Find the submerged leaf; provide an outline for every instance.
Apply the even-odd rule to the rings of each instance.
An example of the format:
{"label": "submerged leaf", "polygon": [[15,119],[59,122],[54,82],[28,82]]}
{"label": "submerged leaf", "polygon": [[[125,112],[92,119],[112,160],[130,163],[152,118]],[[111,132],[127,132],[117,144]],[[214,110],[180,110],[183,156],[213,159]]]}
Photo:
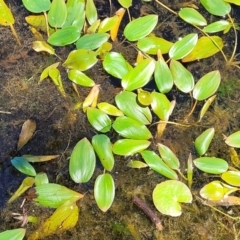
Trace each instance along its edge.
{"label": "submerged leaf", "polygon": [[25,158],[21,157],[14,157],[11,161],[12,164],[16,169],[24,174],[31,176],[36,176],[36,172],[34,168]]}
{"label": "submerged leaf", "polygon": [[31,119],[29,119],[25,121],[22,126],[21,133],[20,132],[17,148],[17,150],[20,150],[33,136],[36,129],[36,121]]}

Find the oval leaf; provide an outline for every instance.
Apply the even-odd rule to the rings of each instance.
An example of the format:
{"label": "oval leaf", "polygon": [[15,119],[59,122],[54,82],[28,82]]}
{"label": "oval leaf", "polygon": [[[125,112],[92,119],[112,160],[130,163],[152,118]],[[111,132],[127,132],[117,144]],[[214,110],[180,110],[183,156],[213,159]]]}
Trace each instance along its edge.
{"label": "oval leaf", "polygon": [[225,141],[226,144],[232,147],[240,148],[240,131],[238,131],[234,133],[227,137]]}
{"label": "oval leaf", "polygon": [[148,54],[157,54],[157,51],[160,50],[162,54],[164,54],[168,53],[173,44],[173,43],[166,40],[162,38],[156,37],[147,37],[140,39],[137,43],[137,47],[142,51]]}
{"label": "oval leaf", "polygon": [[101,134],[99,135],[95,135],[92,139],[92,143],[93,147],[103,166],[106,170],[110,171],[113,169],[114,163],[114,157],[112,151],[112,146],[110,140],[106,135]]}
{"label": "oval leaf", "polygon": [[103,112],[100,110],[95,108],[89,107],[87,109],[87,116],[88,120],[90,123],[96,130],[104,133],[109,131],[111,128],[111,120],[108,115]]}
{"label": "oval leaf", "polygon": [[179,160],[175,154],[173,153],[171,149],[166,146],[162,144],[158,143],[158,149],[161,157],[166,164],[171,168],[175,170],[178,170],[180,166]]}
{"label": "oval leaf", "polygon": [[226,171],[228,172],[224,172],[221,176],[222,179],[229,184],[233,185],[234,186],[240,187],[240,172],[238,171]]}
{"label": "oval leaf", "polygon": [[209,33],[213,33],[221,31],[223,31],[232,25],[231,24],[229,21],[224,20],[220,20],[215,22],[214,22],[203,28],[203,31]]}
{"label": "oval leaf", "polygon": [[179,14],[180,18],[181,18],[186,22],[196,26],[203,26],[207,25],[207,21],[206,20],[198,11],[193,8],[182,8],[178,14]]}
{"label": "oval leaf", "polygon": [[166,165],[163,161],[155,152],[147,150],[145,150],[140,153],[145,162],[147,163],[150,168],[162,175],[170,179],[178,179],[178,177],[175,171],[173,171],[170,167]]}
{"label": "oval leaf", "polygon": [[152,117],[150,109],[148,107],[144,107],[140,106],[137,102],[137,96],[135,93],[131,92],[123,91],[122,93],[118,94],[115,98],[116,103],[118,107],[125,115],[146,125],[151,123],[152,119]]}
{"label": "oval leaf", "polygon": [[63,46],[71,44],[75,42],[79,39],[80,35],[80,33],[79,29],[75,26],[70,26],[61,29],[54,33],[48,38],[48,42],[53,45],[56,46]]}
{"label": "oval leaf", "polygon": [[216,174],[220,174],[227,171],[228,167],[228,163],[224,160],[219,158],[211,157],[200,157],[202,158],[198,158],[193,161],[195,166],[202,171],[207,173]]}
{"label": "oval leaf", "polygon": [[172,89],[173,85],[173,77],[171,72],[167,64],[163,59],[159,59],[156,63],[155,65],[154,76],[155,82],[159,91],[162,93],[166,93],[170,91]]}
{"label": "oval leaf", "polygon": [[231,10],[231,5],[221,0],[200,0],[201,3],[206,10],[210,13],[214,15],[223,17],[228,14]]}
{"label": "oval leaf", "polygon": [[73,82],[81,86],[89,87],[93,87],[95,84],[95,82],[90,78],[86,75],[80,71],[75,69],[72,69],[68,71],[68,78]]}
{"label": "oval leaf", "polygon": [[32,176],[36,176],[36,172],[34,168],[25,158],[21,157],[14,157],[11,161],[12,165],[19,171],[27,175]]}
{"label": "oval leaf", "polygon": [[180,216],[182,212],[180,203],[191,203],[192,201],[192,195],[190,189],[183,183],[179,181],[173,180],[168,180],[166,181],[161,183],[157,185],[153,191],[153,201],[155,206],[158,210],[160,212],[163,214],[175,217]]}
{"label": "oval leaf", "polygon": [[71,51],[66,60],[63,64],[63,66],[68,68],[71,69],[76,69],[82,71],[84,71],[90,68],[96,64],[97,62],[96,54],[93,51],[84,49],[77,49],[79,50]]}
{"label": "oval leaf", "polygon": [[74,182],[79,183],[88,182],[92,176],[95,168],[96,163],[96,159],[94,151],[92,146],[89,141],[85,138],[84,138],[78,142],[71,153],[69,165],[69,173],[71,177]]}
{"label": "oval leaf", "polygon": [[204,186],[200,191],[200,196],[205,199],[207,199],[213,201],[221,200],[224,196],[225,195],[224,188],[224,187],[220,181],[214,181]]}
{"label": "oval leaf", "polygon": [[37,203],[41,205],[46,207],[57,208],[61,205],[67,201],[73,203],[77,201],[81,198],[83,197],[83,195],[79,193],[65,187],[58,184],[50,183],[46,184],[43,184],[36,187],[35,190],[37,197],[33,200]]}
{"label": "oval leaf", "polygon": [[198,35],[194,33],[190,34],[189,34],[180,40],[175,43],[174,43],[169,52],[169,56],[171,59],[178,60],[183,58],[186,56],[193,50],[197,43],[198,37]]}
{"label": "oval leaf", "polygon": [[200,101],[206,99],[212,95],[216,92],[220,84],[221,79],[220,72],[217,70],[208,73],[201,78],[196,84],[193,90],[193,98]]}
{"label": "oval leaf", "polygon": [[213,138],[215,132],[214,128],[211,128],[204,131],[204,132],[197,137],[194,144],[197,151],[200,156],[206,153]]}
{"label": "oval leaf", "polygon": [[117,117],[113,124],[113,129],[123,137],[131,139],[144,140],[146,140],[153,137],[151,133],[146,126],[138,121],[135,120],[128,117],[123,116],[121,117]]}
{"label": "oval leaf", "polygon": [[87,0],[86,3],[86,16],[89,23],[91,25],[95,22],[97,21],[98,17],[97,10],[93,0]]}
{"label": "oval leaf", "polygon": [[35,13],[39,13],[48,11],[50,8],[51,4],[50,0],[22,0],[23,4],[28,11]]}
{"label": "oval leaf", "polygon": [[152,142],[150,142],[146,140],[138,140],[126,139],[122,139],[117,141],[116,141],[113,146],[113,153],[119,155],[125,156],[129,156],[142,151],[147,148],[150,144]]}
{"label": "oval leaf", "polygon": [[109,209],[113,202],[115,195],[115,186],[114,181],[111,175],[107,173],[101,175],[99,175],[96,180],[95,182],[94,189],[94,196],[98,206],[103,212],[105,212]]}
{"label": "oval leaf", "polygon": [[185,92],[183,93],[188,93],[192,91],[194,87],[194,80],[193,76],[181,63],[177,61],[172,59],[170,63],[170,68],[173,78],[174,83],[180,91]]}
{"label": "oval leaf", "polygon": [[106,102],[102,102],[97,105],[97,106],[100,110],[109,115],[114,116],[122,116],[124,115],[122,111],[121,111],[113,105],[110,104]]}
{"label": "oval leaf", "polygon": [[127,25],[124,30],[124,36],[130,41],[136,41],[140,39],[145,37],[151,33],[157,24],[158,20],[158,16],[156,15],[151,15],[152,14],[142,17],[136,19],[127,24]]}
{"label": "oval leaf", "polygon": [[134,68],[127,73],[123,78],[121,83],[123,88],[128,91],[132,91],[136,89],[140,88],[146,85],[150,80],[153,74],[155,67],[155,61],[152,59],[148,58],[144,60],[143,60]]}

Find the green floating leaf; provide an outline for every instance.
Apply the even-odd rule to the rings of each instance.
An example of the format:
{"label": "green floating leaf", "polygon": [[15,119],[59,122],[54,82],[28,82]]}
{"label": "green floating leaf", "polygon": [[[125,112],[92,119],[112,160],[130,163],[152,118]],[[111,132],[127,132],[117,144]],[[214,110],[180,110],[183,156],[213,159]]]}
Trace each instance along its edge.
{"label": "green floating leaf", "polygon": [[228,172],[224,172],[221,176],[222,179],[229,184],[233,185],[234,186],[240,187],[240,172],[238,171],[226,171]]}
{"label": "green floating leaf", "polygon": [[199,158],[198,158],[193,161],[195,166],[202,171],[207,173],[216,174],[222,174],[222,173],[227,171],[228,167],[228,163],[224,160],[219,158],[211,157],[201,157]]}
{"label": "green floating leaf", "polygon": [[152,117],[150,109],[148,107],[144,107],[140,106],[137,102],[137,96],[135,93],[131,92],[124,91],[119,94],[116,95],[115,100],[118,107],[127,117],[131,118],[140,122],[146,125],[151,123],[152,119]]}
{"label": "green floating leaf", "polygon": [[8,203],[11,203],[12,202],[20,196],[28,189],[33,185],[35,181],[33,177],[26,177],[22,182],[22,183],[19,187],[14,193],[8,201]]}
{"label": "green floating leaf", "polygon": [[111,206],[113,202],[115,195],[115,186],[114,181],[111,175],[107,173],[106,173],[98,176],[95,182],[94,189],[94,196],[98,206],[103,212],[106,212]]}
{"label": "green floating leaf", "polygon": [[169,52],[169,56],[171,59],[178,60],[183,58],[186,56],[193,50],[197,43],[198,37],[198,35],[194,33],[190,34],[189,34],[180,40],[175,43],[174,43]]}
{"label": "green floating leaf", "polygon": [[86,17],[88,21],[88,22],[91,26],[94,22],[96,22],[98,18],[97,10],[93,0],[87,0],[86,3]]}
{"label": "green floating leaf", "polygon": [[213,181],[203,187],[200,191],[200,196],[205,199],[207,199],[211,201],[218,201],[222,199],[227,195],[233,192],[238,190],[237,188],[230,186],[219,181]]}
{"label": "green floating leaf", "polygon": [[121,111],[113,105],[106,102],[100,102],[102,103],[98,103],[97,106],[100,110],[109,115],[114,116],[124,116],[123,112]]}
{"label": "green floating leaf", "polygon": [[65,0],[52,0],[51,6],[50,9],[48,13],[48,21],[51,26],[55,28],[61,28],[64,24],[66,20],[67,16],[67,8],[65,2]]}
{"label": "green floating leaf", "polygon": [[118,1],[121,5],[121,6],[125,8],[129,8],[132,4],[132,0],[118,0]]}
{"label": "green floating leaf", "polygon": [[99,48],[103,43],[107,42],[110,36],[109,34],[105,33],[94,33],[92,34],[87,34],[79,38],[76,44],[77,49],[84,49],[93,50]]}
{"label": "green floating leaf", "polygon": [[170,116],[172,112],[172,108],[171,103],[167,98],[165,94],[156,92],[152,92],[152,100],[153,98],[151,105],[153,111],[161,120],[168,121],[169,117]]}
{"label": "green floating leaf", "polygon": [[75,69],[72,69],[68,71],[68,78],[73,82],[81,86],[89,87],[93,87],[95,84],[95,82],[90,78],[86,75],[80,71]]}
{"label": "green floating leaf", "polygon": [[88,107],[87,110],[87,116],[88,120],[93,127],[98,131],[103,132],[101,133],[105,133],[109,131],[110,131],[111,127],[111,120],[107,114],[98,109],[90,107]]}
{"label": "green floating leaf", "polygon": [[67,8],[67,17],[65,22],[63,26],[66,27],[71,26],[75,26],[79,28],[79,32],[82,28],[85,20],[85,14],[84,9],[85,5],[84,1],[80,0],[68,0],[66,4]]}
{"label": "green floating leaf", "polygon": [[200,101],[204,100],[208,98],[216,92],[220,84],[221,80],[220,72],[217,70],[208,73],[201,78],[196,84],[193,90],[193,98]]}
{"label": "green floating leaf", "polygon": [[122,79],[129,71],[128,65],[126,61],[123,56],[119,53],[115,52],[110,52],[106,54],[103,63],[103,67],[105,71],[106,71],[111,75],[117,78]]}
{"label": "green floating leaf", "polygon": [[31,176],[36,176],[36,172],[34,168],[25,158],[21,157],[14,157],[11,161],[12,164],[16,169],[24,174]]}
{"label": "green floating leaf", "polygon": [[17,228],[19,229],[7,230],[5,231],[0,233],[0,239],[3,240],[22,240],[24,238],[26,231],[26,229],[22,228]]}
{"label": "green floating leaf", "polygon": [[155,152],[147,150],[145,150],[140,153],[145,162],[147,163],[150,168],[162,175],[170,179],[178,179],[178,177],[175,171],[171,169],[168,165],[166,165],[163,161]]}
{"label": "green floating leaf", "polygon": [[144,106],[149,106],[152,102],[152,96],[150,92],[146,91],[143,90],[139,88],[138,90],[137,88],[138,96],[137,94],[137,99],[140,104]]}
{"label": "green floating leaf", "polygon": [[122,137],[131,139],[142,140],[146,140],[152,138],[152,134],[151,133],[146,126],[138,121],[135,120],[128,117],[122,116],[121,117],[117,117],[113,124],[113,126],[114,130],[122,136]]}
{"label": "green floating leaf", "polygon": [[226,144],[232,147],[239,148],[240,148],[240,131],[238,131],[234,133],[227,137],[225,141]]}
{"label": "green floating leaf", "polygon": [[66,60],[63,64],[63,66],[69,69],[75,69],[80,71],[84,71],[90,68],[96,64],[98,60],[96,56],[96,53],[90,50],[84,49],[77,49],[79,50],[71,51]]}
{"label": "green floating leaf", "polygon": [[59,234],[75,226],[78,220],[79,215],[79,211],[78,207],[75,202],[69,202],[67,201],[57,208],[55,212],[44,222],[40,225],[38,229],[31,234],[28,238],[29,239],[43,239],[53,234]]}
{"label": "green floating leaf", "polygon": [[100,24],[98,31],[99,33],[106,32],[110,31],[117,23],[118,19],[118,16],[115,15],[115,16],[109,18],[109,17],[103,19]]}
{"label": "green floating leaf", "polygon": [[158,148],[160,155],[162,159],[171,169],[178,170],[180,166],[179,160],[175,154],[173,153],[171,149],[166,146],[162,144],[158,143]]}
{"label": "green floating leaf", "polygon": [[70,27],[65,27],[57,31],[51,35],[48,39],[48,43],[49,43],[55,46],[65,46],[71,44],[75,42],[79,39],[80,35],[80,33],[79,29],[75,26],[68,26]]}
{"label": "green floating leaf", "polygon": [[158,20],[158,15],[155,15],[152,14],[142,17],[136,19],[127,24],[127,25],[124,30],[124,36],[130,41],[136,41],[145,37],[151,33],[157,24]]}
{"label": "green floating leaf", "polygon": [[207,151],[212,140],[215,132],[214,128],[210,128],[206,130],[197,137],[194,144],[197,151],[200,156],[204,155]]}
{"label": "green floating leaf", "polygon": [[124,76],[121,83],[123,88],[128,91],[132,91],[142,87],[146,85],[150,80],[153,74],[155,67],[155,62],[153,59],[149,58],[146,59],[141,61],[136,67],[131,70],[125,75]]}
{"label": "green floating leaf", "polygon": [[232,3],[238,6],[240,6],[240,1],[238,0],[224,0],[224,2]]}
{"label": "green floating leaf", "polygon": [[192,195],[190,189],[183,183],[179,181],[175,180],[167,180],[157,185],[153,191],[153,200],[154,204],[158,211],[162,213],[163,214],[175,217],[180,216],[182,213],[181,207],[180,203],[191,203],[192,201]]}
{"label": "green floating leaf", "polygon": [[141,161],[135,160],[131,160],[127,165],[128,167],[135,168],[139,169],[142,168],[148,167],[149,166],[145,163]]}
{"label": "green floating leaf", "polygon": [[223,48],[223,42],[221,38],[217,36],[211,36],[210,38],[208,37],[204,36],[200,38],[199,38],[197,43],[192,52],[182,59],[182,62],[188,62],[203,59],[212,56],[218,52]]}
{"label": "green floating leaf", "polygon": [[162,93],[166,93],[170,91],[172,89],[173,85],[173,77],[171,72],[167,64],[163,59],[160,59],[156,62],[155,67],[154,76],[155,82],[159,91]]}
{"label": "green floating leaf", "polygon": [[46,184],[43,184],[36,187],[35,189],[37,196],[34,200],[36,203],[46,207],[57,208],[61,205],[68,201],[72,203],[78,201],[81,197],[82,199],[83,195],[79,193],[65,187],[58,184],[50,183]]}
{"label": "green floating leaf", "polygon": [[70,157],[69,168],[69,173],[70,175],[72,180],[77,183],[84,183],[89,181],[92,176],[95,169],[96,161],[95,153],[91,144],[86,138],[83,138],[76,144],[72,152]]}
{"label": "green floating leaf", "polygon": [[229,13],[230,13],[231,9],[231,5],[227,3],[222,0],[200,0],[200,1],[203,6],[209,13],[214,15],[223,17]]}
{"label": "green floating leaf", "polygon": [[35,177],[35,185],[38,186],[44,184],[48,184],[49,182],[49,180],[46,173],[42,172],[40,173],[38,173]]}
{"label": "green floating leaf", "polygon": [[164,54],[168,53],[173,44],[173,43],[166,40],[162,38],[156,37],[147,37],[140,39],[137,43],[137,47],[142,51],[148,54],[157,54],[158,50],[160,50],[162,54]]}
{"label": "green floating leaf", "polygon": [[193,8],[182,8],[178,14],[179,14],[180,18],[181,18],[186,22],[196,26],[203,26],[207,25],[207,21],[206,20],[198,11]]}
{"label": "green floating leaf", "polygon": [[22,0],[23,4],[27,10],[34,13],[38,13],[45,12],[49,10],[51,6],[51,1],[49,0]]}
{"label": "green floating leaf", "polygon": [[223,31],[232,25],[231,24],[229,21],[225,20],[220,20],[215,22],[214,22],[203,28],[203,31],[209,33],[213,33]]}
{"label": "green floating leaf", "polygon": [[194,80],[193,76],[181,63],[177,61],[172,59],[170,63],[170,69],[174,80],[174,84],[176,85],[179,90],[185,93],[188,93],[192,91],[194,87]]}
{"label": "green floating leaf", "polygon": [[113,169],[114,165],[114,157],[112,151],[112,146],[110,140],[106,135],[100,134],[99,135],[95,135],[92,139],[92,143],[93,147],[103,166],[107,171],[111,171]]}
{"label": "green floating leaf", "polygon": [[142,151],[147,148],[150,144],[152,142],[145,140],[140,140],[126,139],[123,139],[116,141],[113,146],[113,153],[118,155],[125,156],[129,156],[134,155],[134,154]]}

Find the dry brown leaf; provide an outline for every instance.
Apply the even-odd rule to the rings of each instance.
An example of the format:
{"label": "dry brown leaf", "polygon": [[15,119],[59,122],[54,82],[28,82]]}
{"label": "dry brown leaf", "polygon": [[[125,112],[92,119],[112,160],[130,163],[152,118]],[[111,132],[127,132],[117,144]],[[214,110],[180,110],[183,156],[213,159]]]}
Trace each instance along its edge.
{"label": "dry brown leaf", "polygon": [[227,206],[240,205],[240,198],[235,196],[224,196],[224,198],[218,201],[212,201],[208,200],[206,203],[209,205],[214,206]]}
{"label": "dry brown leaf", "polygon": [[36,129],[36,122],[34,120],[30,119],[29,119],[25,121],[22,126],[21,133],[20,132],[17,148],[17,150],[20,150],[32,137]]}
{"label": "dry brown leaf", "polygon": [[25,155],[21,156],[23,157],[29,162],[43,162],[52,160],[60,156],[61,155],[41,155],[37,156],[31,155]]}

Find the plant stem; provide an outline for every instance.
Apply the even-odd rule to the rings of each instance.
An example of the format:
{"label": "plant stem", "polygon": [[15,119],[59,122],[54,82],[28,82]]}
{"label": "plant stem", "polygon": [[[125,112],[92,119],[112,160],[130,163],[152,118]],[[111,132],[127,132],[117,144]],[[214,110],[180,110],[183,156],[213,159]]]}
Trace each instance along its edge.
{"label": "plant stem", "polygon": [[48,38],[50,36],[49,31],[48,18],[46,12],[44,12],[45,22],[46,24],[47,34]]}
{"label": "plant stem", "polygon": [[174,11],[170,8],[166,6],[166,5],[162,3],[157,0],[154,1],[156,2],[163,7],[174,14],[178,16],[178,13]]}
{"label": "plant stem", "polygon": [[133,203],[141,209],[151,220],[156,226],[156,227],[160,232],[163,228],[161,221],[158,217],[153,211],[154,210],[150,209],[148,205],[143,201],[139,198],[135,196],[134,195],[133,202]]}
{"label": "plant stem", "polygon": [[12,25],[13,24],[9,25],[13,34],[16,39],[19,46],[22,46],[18,35],[16,31],[15,30],[14,26]]}
{"label": "plant stem", "polygon": [[195,109],[197,104],[197,100],[196,100],[191,110],[187,116],[185,118],[183,122],[187,122],[186,121],[192,114]]}

